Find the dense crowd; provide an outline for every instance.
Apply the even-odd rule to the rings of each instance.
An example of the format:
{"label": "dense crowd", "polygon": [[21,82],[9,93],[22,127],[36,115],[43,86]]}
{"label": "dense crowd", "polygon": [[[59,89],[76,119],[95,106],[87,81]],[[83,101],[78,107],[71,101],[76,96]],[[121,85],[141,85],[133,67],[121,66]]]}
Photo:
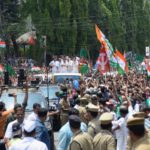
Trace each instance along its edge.
{"label": "dense crowd", "polygon": [[[89,77],[83,76],[78,82],[77,86],[75,87],[72,82],[66,82],[60,85],[61,91],[56,93],[59,100],[59,102],[56,109],[47,110],[46,108],[42,108],[40,104],[33,104],[33,112],[25,117],[25,111],[28,101],[28,82],[26,82],[24,100],[22,105],[17,103],[17,98],[15,94],[13,95],[14,99],[14,109],[6,110],[4,102],[0,102],[0,133],[1,145],[0,149],[17,150],[26,150],[24,149],[33,150],[55,150],[99,150],[150,150],[150,135],[149,131],[150,127],[150,81],[146,74],[137,74],[135,70],[130,70],[128,74],[122,75],[110,76],[102,76],[98,73],[93,74]],[[57,128],[58,131],[57,143],[54,140],[53,130]],[[49,123],[50,128],[47,128],[46,122],[48,118],[52,118],[56,121]],[[5,89],[2,85],[1,95]],[[53,67],[53,60],[50,64]],[[57,67],[56,63],[54,63]]]}

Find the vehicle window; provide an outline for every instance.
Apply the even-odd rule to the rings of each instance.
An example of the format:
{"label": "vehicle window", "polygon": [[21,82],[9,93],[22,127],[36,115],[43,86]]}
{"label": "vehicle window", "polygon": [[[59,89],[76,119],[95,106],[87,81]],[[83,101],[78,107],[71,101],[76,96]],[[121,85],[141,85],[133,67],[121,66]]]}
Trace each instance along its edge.
{"label": "vehicle window", "polygon": [[[42,94],[35,92],[31,92],[33,93],[29,93],[28,98],[28,106],[26,107],[27,111],[30,111],[34,108],[32,108],[34,103],[37,103],[42,104],[42,107],[47,107],[46,100],[45,102],[45,97],[41,95]],[[2,94],[2,95],[0,100],[4,102],[6,105],[6,109],[9,109],[14,107],[13,101],[13,97],[9,97],[8,94],[9,93],[6,93]],[[21,93],[17,93],[17,103],[22,104],[23,100],[25,94],[20,92]]]}
{"label": "vehicle window", "polygon": [[57,83],[64,83],[64,80],[67,79],[71,79],[75,80],[75,79],[79,80],[80,78],[80,76],[70,75],[62,75],[64,76],[59,75],[58,76],[54,76],[54,82]]}
{"label": "vehicle window", "polygon": [[48,97],[48,91],[49,93],[49,99],[57,99],[57,95],[56,97],[55,93],[61,90],[60,89],[58,86],[48,86],[48,89],[47,86],[42,86],[44,87],[40,87],[39,89],[44,97]]}

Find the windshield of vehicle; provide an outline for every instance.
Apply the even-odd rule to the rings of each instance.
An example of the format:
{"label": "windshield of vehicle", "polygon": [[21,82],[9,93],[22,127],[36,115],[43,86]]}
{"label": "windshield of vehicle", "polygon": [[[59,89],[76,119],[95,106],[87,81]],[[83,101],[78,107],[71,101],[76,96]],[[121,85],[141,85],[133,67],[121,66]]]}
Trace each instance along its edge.
{"label": "windshield of vehicle", "polygon": [[[33,105],[34,103],[38,103],[41,104],[42,107],[47,107],[47,104],[45,100],[45,97],[41,94],[37,92],[31,92],[33,93],[29,93],[28,98],[28,104],[26,108],[26,111],[32,111],[33,109]],[[6,93],[2,94],[2,95],[0,99],[0,101],[3,101],[5,103],[6,107],[7,110],[14,107],[14,99],[13,97],[9,97],[8,94],[9,93]],[[17,94],[17,103],[22,104],[24,97],[25,93],[21,92],[15,94]]]}
{"label": "windshield of vehicle", "polygon": [[49,94],[49,99],[58,99],[55,93],[59,91],[60,91],[60,90],[59,86],[53,86],[49,85],[51,86],[46,87],[48,86],[43,86],[39,88],[39,89],[44,97],[48,97]]}
{"label": "windshield of vehicle", "polygon": [[80,79],[80,76],[78,75],[57,75],[55,76],[54,77],[54,82],[57,83],[64,83],[64,82],[66,79],[71,80],[69,79],[78,80]]}

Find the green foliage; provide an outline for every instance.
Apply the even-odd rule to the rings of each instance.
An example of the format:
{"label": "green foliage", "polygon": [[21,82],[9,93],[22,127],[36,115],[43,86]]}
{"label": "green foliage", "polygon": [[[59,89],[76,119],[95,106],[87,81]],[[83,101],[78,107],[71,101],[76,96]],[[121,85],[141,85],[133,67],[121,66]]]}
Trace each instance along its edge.
{"label": "green foliage", "polygon": [[[136,1],[132,0],[26,0],[19,6],[19,11],[21,18],[17,21],[20,22],[16,25],[8,24],[5,31],[10,32],[15,31],[16,35],[20,35],[32,29],[26,28],[26,20],[30,15],[32,19],[31,24],[35,29],[37,33],[37,45],[27,48],[26,55],[32,56],[32,57],[42,61],[43,57],[44,50],[40,43],[42,35],[45,35],[47,39],[46,47],[47,51],[54,54],[79,55],[80,53],[80,49],[85,48],[90,53],[90,58],[95,61],[97,57],[99,52],[100,44],[96,38],[95,29],[94,25],[97,24],[112,44],[114,48],[117,48],[123,52],[124,50],[129,51],[133,51],[139,53],[144,54],[145,45],[146,46],[150,45],[150,4],[149,0],[140,0]],[[10,2],[12,0],[6,0]]]}

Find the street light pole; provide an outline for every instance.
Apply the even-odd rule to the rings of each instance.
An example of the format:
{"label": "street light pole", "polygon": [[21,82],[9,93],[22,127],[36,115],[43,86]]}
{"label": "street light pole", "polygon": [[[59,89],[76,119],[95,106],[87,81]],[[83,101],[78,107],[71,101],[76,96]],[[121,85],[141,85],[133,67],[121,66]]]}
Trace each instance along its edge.
{"label": "street light pole", "polygon": [[47,40],[46,35],[43,35],[42,37],[43,41],[44,53],[44,61],[46,69],[47,79],[47,95],[48,109],[49,107],[49,76],[48,78],[49,73],[48,70],[49,72],[47,64],[47,49],[46,44],[47,46]]}

